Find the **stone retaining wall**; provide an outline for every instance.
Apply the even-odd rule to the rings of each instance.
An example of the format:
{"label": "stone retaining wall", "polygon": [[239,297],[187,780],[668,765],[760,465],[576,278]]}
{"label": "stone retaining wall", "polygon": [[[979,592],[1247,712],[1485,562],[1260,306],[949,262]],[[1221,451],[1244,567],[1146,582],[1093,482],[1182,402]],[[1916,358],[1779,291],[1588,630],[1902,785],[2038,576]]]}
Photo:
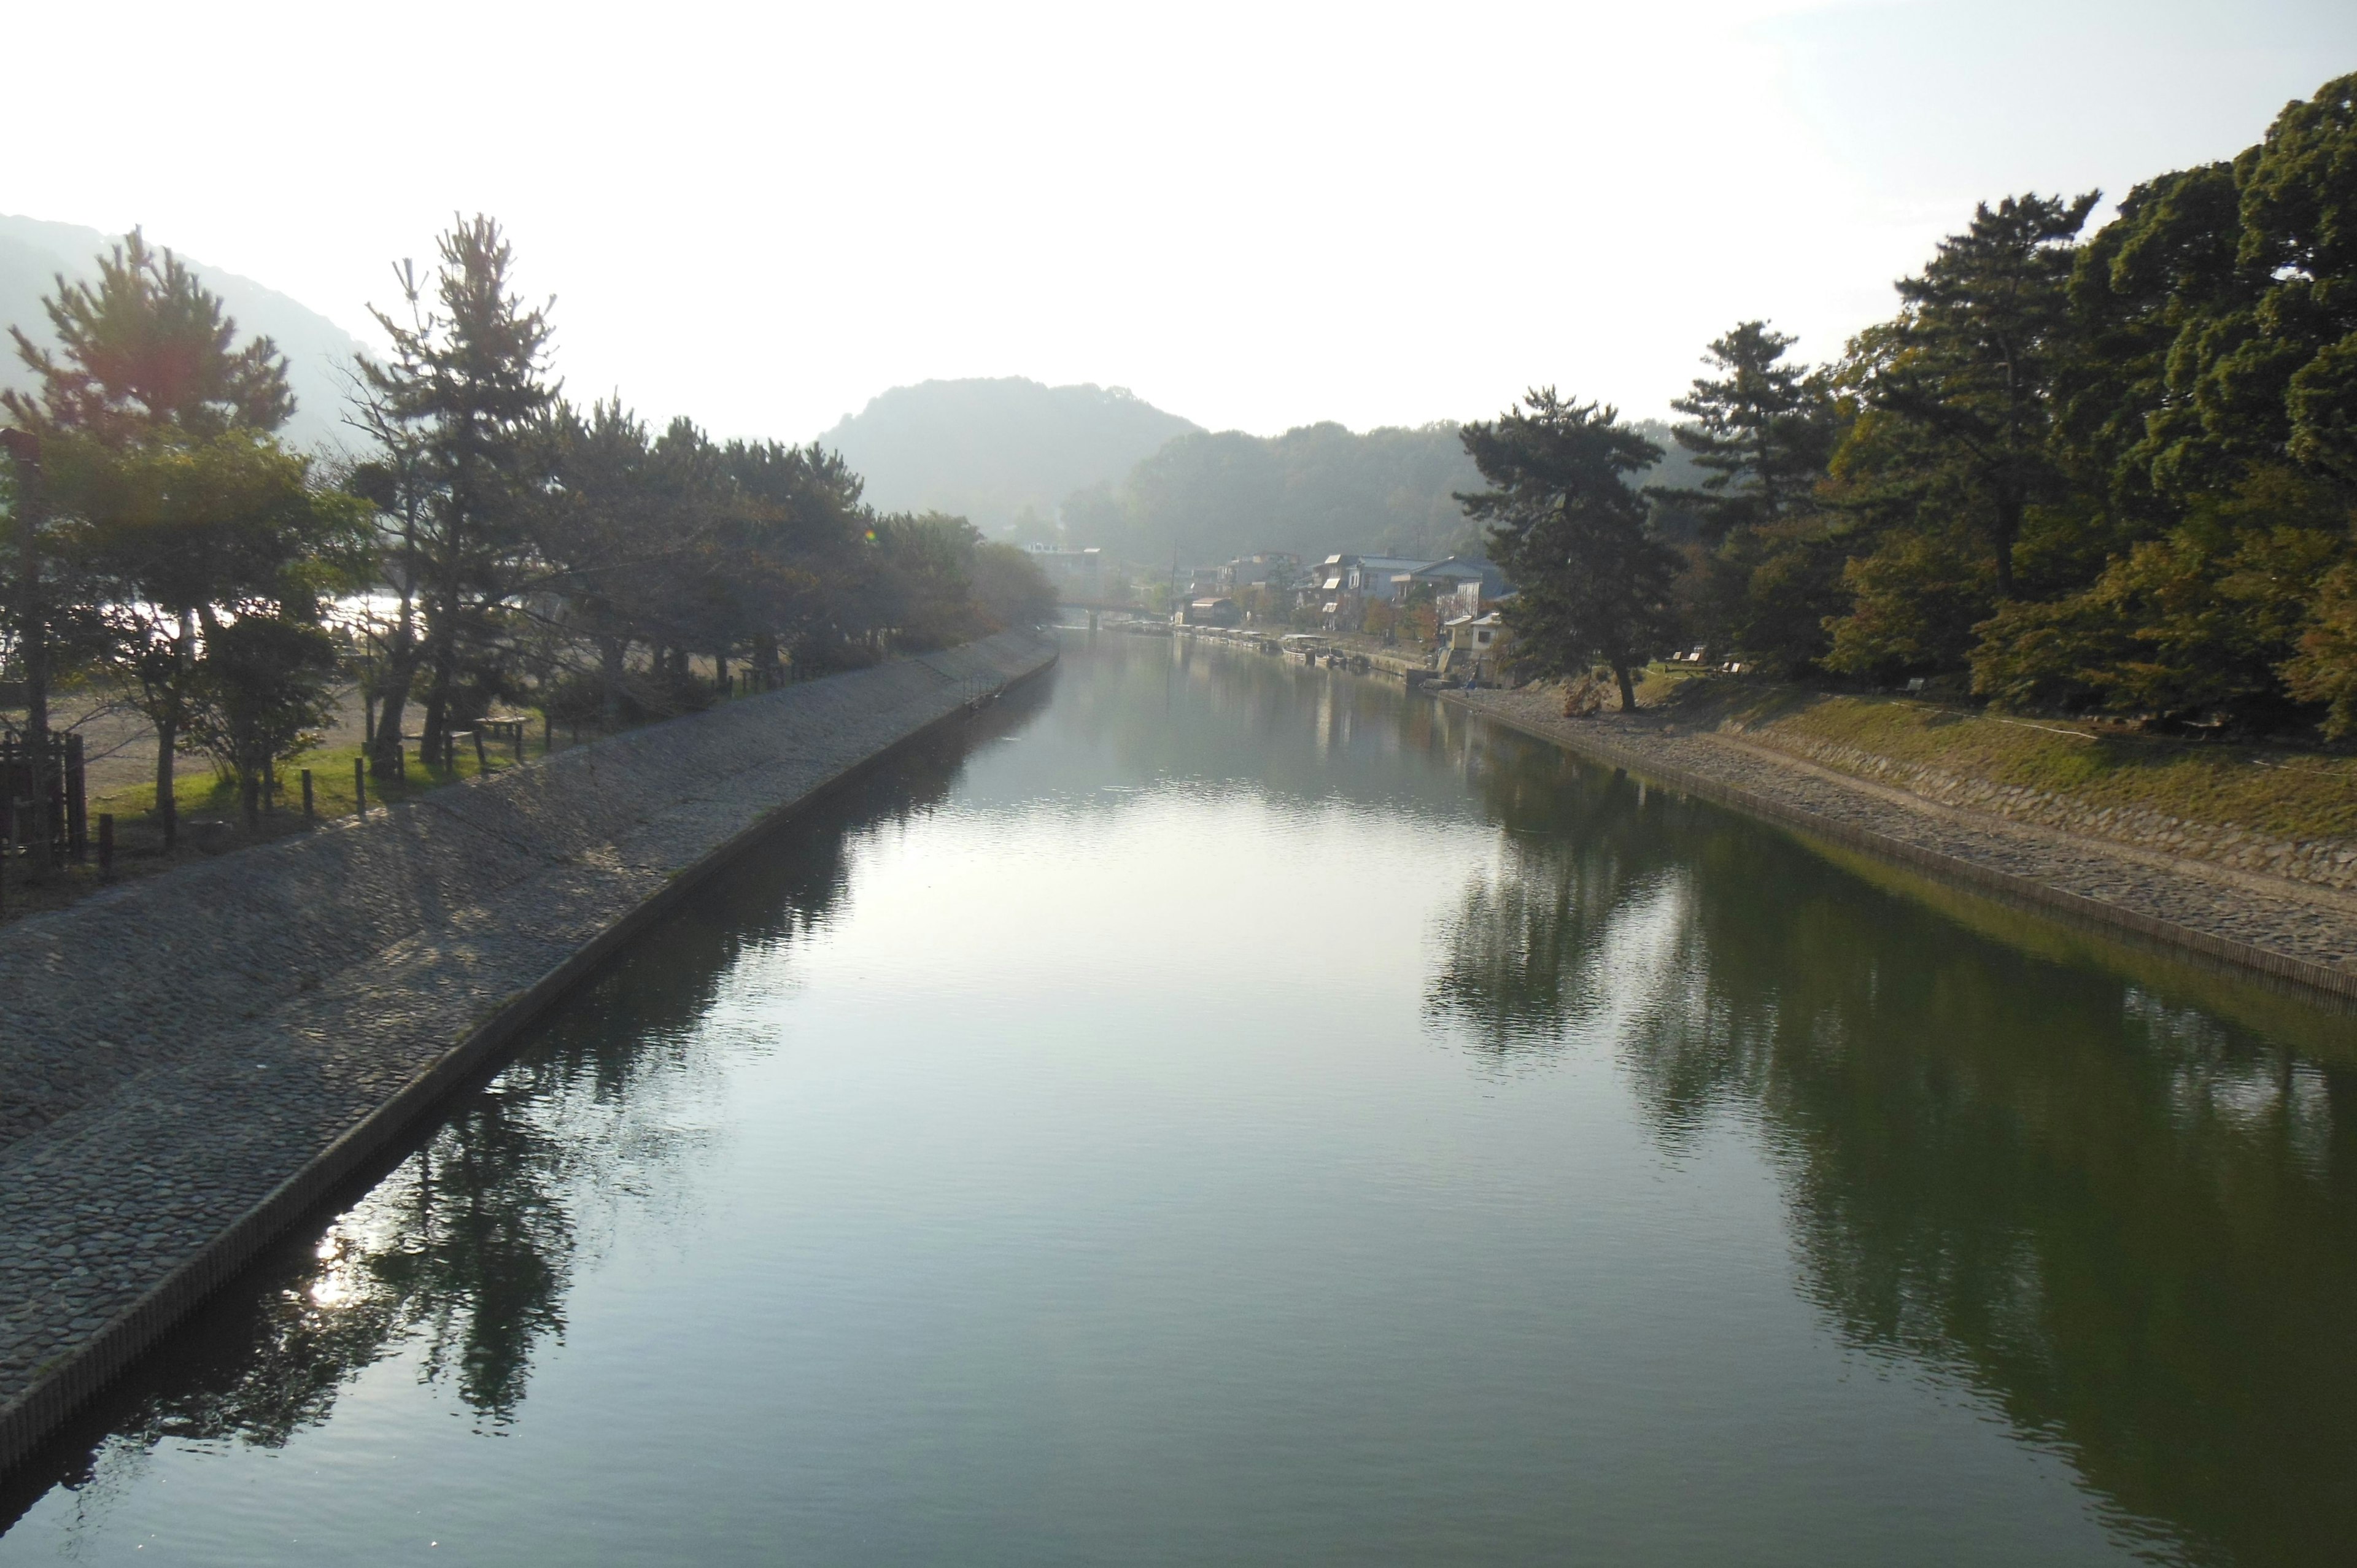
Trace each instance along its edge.
{"label": "stone retaining wall", "polygon": [[1564,720],[1541,690],[1445,692],[1441,697],[1574,752],[1839,844],[1926,871],[2005,901],[2051,911],[2299,985],[2345,1002],[2357,1002],[2357,898],[2345,892],[2228,868],[1986,812],[1936,804],[1910,791],[1845,774],[1729,735],[1683,729],[1651,714]]}
{"label": "stone retaining wall", "polygon": [[2344,891],[2357,891],[2357,843],[2337,839],[2287,841],[2236,825],[2192,822],[2157,811],[2125,806],[2098,807],[2050,791],[1964,776],[1926,765],[1905,762],[1841,744],[1729,724],[1726,731],[1839,771],[1890,784],[1943,805],[1985,811],[2073,833],[2097,836],[2154,851]]}
{"label": "stone retaining wall", "polygon": [[383,1149],[604,955],[783,814],[920,733],[963,715],[969,699],[1044,671],[1057,657],[1054,642],[1011,632],[947,652],[831,678],[626,734],[312,832],[124,886],[0,930],[0,1469],[4,1471],[124,1365],[345,1177]]}

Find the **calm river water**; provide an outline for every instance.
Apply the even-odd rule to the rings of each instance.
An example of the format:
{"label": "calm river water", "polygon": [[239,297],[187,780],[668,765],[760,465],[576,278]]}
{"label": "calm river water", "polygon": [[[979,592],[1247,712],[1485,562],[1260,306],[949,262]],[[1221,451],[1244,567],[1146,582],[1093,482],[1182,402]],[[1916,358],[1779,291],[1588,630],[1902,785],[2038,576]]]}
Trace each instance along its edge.
{"label": "calm river water", "polygon": [[1070,633],[1063,666],[958,738],[906,759],[729,876],[538,1030],[517,1059],[397,1165],[227,1294],[0,1500],[0,1563],[2346,1563],[2357,1535],[2357,1075],[2350,1018],[1825,858],[1777,832],[1591,768],[1393,688],[1229,651]]}

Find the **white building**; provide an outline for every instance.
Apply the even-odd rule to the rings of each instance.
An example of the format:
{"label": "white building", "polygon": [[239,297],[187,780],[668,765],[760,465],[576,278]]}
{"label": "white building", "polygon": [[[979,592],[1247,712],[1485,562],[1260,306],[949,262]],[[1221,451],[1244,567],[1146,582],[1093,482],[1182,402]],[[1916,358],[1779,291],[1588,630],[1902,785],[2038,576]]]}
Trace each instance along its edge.
{"label": "white building", "polygon": [[1463,615],[1446,622],[1443,628],[1446,643],[1440,667],[1443,674],[1483,679],[1494,676],[1509,639],[1499,612],[1492,610],[1483,615]]}

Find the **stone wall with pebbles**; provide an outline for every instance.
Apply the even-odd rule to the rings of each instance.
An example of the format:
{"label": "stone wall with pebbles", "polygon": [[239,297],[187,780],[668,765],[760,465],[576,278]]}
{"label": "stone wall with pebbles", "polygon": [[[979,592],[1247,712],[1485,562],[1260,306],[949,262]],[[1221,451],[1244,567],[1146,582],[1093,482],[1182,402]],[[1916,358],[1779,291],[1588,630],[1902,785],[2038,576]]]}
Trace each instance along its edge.
{"label": "stone wall with pebbles", "polygon": [[1053,663],[1054,642],[1012,632],[960,649],[816,682],[615,737],[423,797],[414,803],[116,889],[0,930],[0,1470],[5,1470],[126,1360],[344,1176],[357,1169],[614,945],[785,811],[926,728],[958,718],[977,692],[1001,689]]}
{"label": "stone wall with pebbles", "polygon": [[1974,810],[2082,835],[2100,837],[2145,849],[2343,891],[2357,891],[2357,842],[2338,839],[2287,840],[2233,824],[2200,822],[2127,806],[2097,807],[2053,792],[1959,775],[1926,765],[1905,762],[1840,744],[1768,731],[1749,733],[1741,725],[1729,725],[1727,732],[1840,771],[1900,788],[1940,804]]}
{"label": "stone wall with pebbles", "polygon": [[2336,888],[2228,866],[2076,831],[1938,802],[1914,791],[1813,763],[1724,732],[1687,729],[1658,714],[1605,714],[1573,721],[1561,716],[1555,693],[1534,687],[1521,691],[1450,692],[1443,697],[1566,748],[1845,845],[1916,867],[1998,897],[2045,908],[2299,984],[2343,1000],[2357,1001],[2357,896]]}

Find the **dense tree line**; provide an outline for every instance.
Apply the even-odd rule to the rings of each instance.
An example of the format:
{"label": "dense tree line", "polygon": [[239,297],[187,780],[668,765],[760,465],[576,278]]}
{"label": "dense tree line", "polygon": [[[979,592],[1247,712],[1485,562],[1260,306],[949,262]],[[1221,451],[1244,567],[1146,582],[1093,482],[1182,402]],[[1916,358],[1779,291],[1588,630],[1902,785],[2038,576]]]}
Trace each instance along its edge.
{"label": "dense tree line", "polygon": [[399,771],[404,734],[428,757],[500,703],[537,704],[563,719],[616,724],[703,706],[746,668],[767,679],[871,660],[890,648],[935,647],[1047,615],[1053,593],[1029,559],[952,516],[879,514],[863,502],[861,478],[821,446],[713,438],[683,418],[656,432],[616,402],[576,407],[549,373],[550,317],[516,295],[511,247],[494,222],[479,217],[444,234],[431,277],[404,270],[399,310],[376,313],[391,352],[353,366],[357,459],[328,463],[292,449],[280,435],[294,408],[284,360],[267,338],[245,339],[190,269],[134,231],[101,261],[94,284],[64,281],[45,303],[57,347],[13,334],[36,390],[0,394],[9,425],[35,439],[38,466],[10,468],[5,554],[9,665],[19,670],[37,638],[52,668],[115,679],[156,724],[157,808],[170,837],[174,753],[200,750],[242,782],[250,811],[280,761],[311,743],[355,681],[374,715],[368,751],[381,777]]}
{"label": "dense tree line", "polygon": [[[1705,475],[1696,484],[1650,489],[1648,516],[1637,522],[1628,431],[1606,411],[1537,393],[1524,409],[1464,436],[1492,488],[1471,499],[1528,584],[1598,579],[1582,591],[1660,645],[1688,638],[1769,669],[1888,684],[1911,679],[2013,708],[2110,713],[2244,730],[2357,733],[2357,76],[2287,107],[2262,142],[2231,159],[2140,184],[2099,231],[2084,233],[2099,197],[2016,196],[1984,207],[1899,289],[1900,309],[1822,367],[1793,363],[1790,339],[1761,321],[1742,322],[1712,345],[1674,436]],[[1541,592],[1518,614],[1555,664],[1610,659],[1605,629],[1561,622],[1560,593]],[[1602,539],[1539,526],[1577,510],[1615,520]],[[1643,538],[1681,556],[1666,587]]]}

